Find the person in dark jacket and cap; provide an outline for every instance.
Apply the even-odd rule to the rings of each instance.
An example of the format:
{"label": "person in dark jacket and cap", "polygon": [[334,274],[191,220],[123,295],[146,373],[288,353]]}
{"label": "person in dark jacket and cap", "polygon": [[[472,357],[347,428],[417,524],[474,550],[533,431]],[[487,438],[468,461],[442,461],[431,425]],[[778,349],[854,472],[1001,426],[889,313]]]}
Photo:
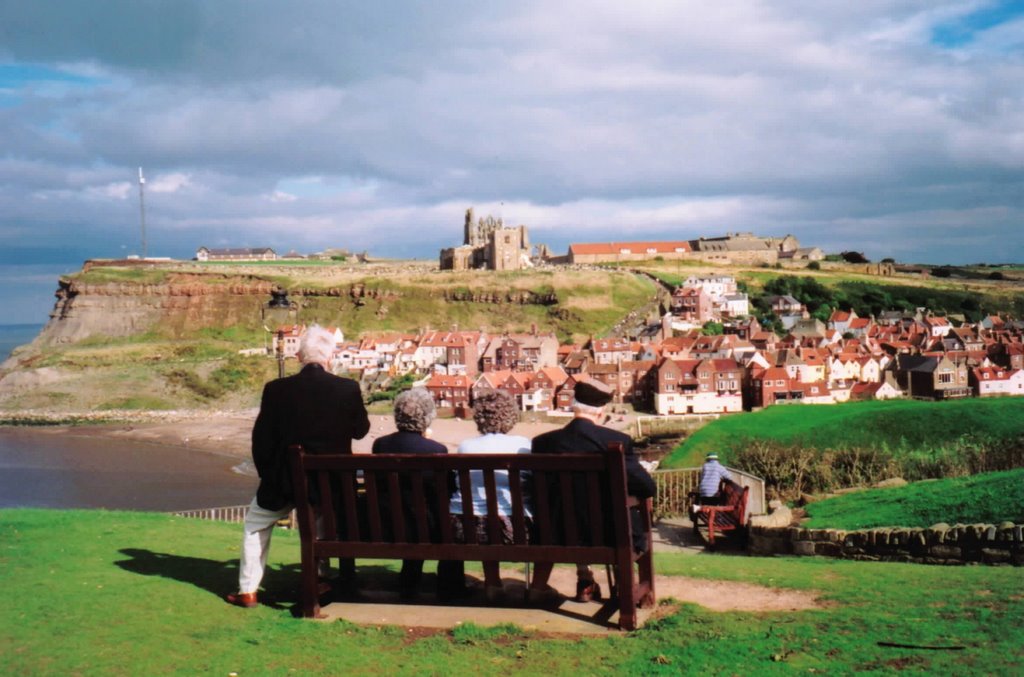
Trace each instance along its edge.
{"label": "person in dark jacket and cap", "polygon": [[[655,481],[642,466],[634,453],[632,439],[624,433],[604,427],[606,406],[612,401],[614,393],[610,387],[596,380],[589,379],[578,382],[574,387],[573,420],[563,428],[539,435],[532,442],[532,454],[597,453],[604,452],[611,443],[622,443],[625,453],[625,466],[627,477],[627,488],[630,495],[640,498],[652,497],[655,493]],[[577,568],[577,601],[588,601],[593,598],[600,598],[601,592],[589,567],[580,564]],[[530,599],[539,600],[552,593],[547,584],[552,568],[551,563],[538,563],[528,593]],[[556,499],[551,508],[552,514],[557,515],[561,514],[557,493],[553,493]],[[584,520],[588,511],[584,504],[576,510]],[[576,491],[577,501],[585,497],[585,491]],[[581,533],[588,533],[587,529],[581,527]]]}

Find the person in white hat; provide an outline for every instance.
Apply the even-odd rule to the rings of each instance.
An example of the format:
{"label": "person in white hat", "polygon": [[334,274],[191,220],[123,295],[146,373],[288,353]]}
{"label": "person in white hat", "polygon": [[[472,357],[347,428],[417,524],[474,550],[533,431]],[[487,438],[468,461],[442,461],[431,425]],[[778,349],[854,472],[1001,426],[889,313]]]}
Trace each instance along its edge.
{"label": "person in white hat", "polygon": [[717,453],[713,452],[707,454],[705,462],[700,470],[699,495],[699,502],[703,505],[716,505],[718,501],[718,493],[721,480],[724,479],[732,481],[732,476],[725,467],[720,464]]}

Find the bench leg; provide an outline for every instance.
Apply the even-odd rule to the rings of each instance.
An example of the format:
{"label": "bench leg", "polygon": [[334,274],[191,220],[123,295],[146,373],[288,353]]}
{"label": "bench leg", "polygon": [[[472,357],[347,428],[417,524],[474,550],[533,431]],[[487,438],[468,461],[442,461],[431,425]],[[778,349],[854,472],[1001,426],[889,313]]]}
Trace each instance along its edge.
{"label": "bench leg", "polygon": [[301,545],[300,607],[302,616],[308,618],[315,618],[320,616],[320,611],[318,589],[318,561],[314,555],[312,543],[304,539]]}
{"label": "bench leg", "polygon": [[645,589],[645,593],[637,604],[642,608],[648,608],[654,605],[655,601],[655,587],[653,565],[653,554],[650,548],[638,559],[638,583],[640,588]]}
{"label": "bench leg", "polygon": [[619,611],[619,625],[621,629],[629,631],[635,630],[637,626],[637,606],[636,602],[637,592],[636,580],[633,569],[633,565],[628,548],[623,556],[619,556],[616,568],[616,582]]}

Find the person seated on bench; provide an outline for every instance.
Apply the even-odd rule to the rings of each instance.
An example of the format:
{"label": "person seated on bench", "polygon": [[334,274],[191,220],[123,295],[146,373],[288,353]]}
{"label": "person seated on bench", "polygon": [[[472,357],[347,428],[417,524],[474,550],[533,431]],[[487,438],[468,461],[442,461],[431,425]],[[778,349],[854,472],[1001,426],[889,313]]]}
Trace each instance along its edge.
{"label": "person seated on bench", "polygon": [[[627,434],[604,427],[606,405],[612,400],[614,393],[610,387],[596,380],[585,380],[576,384],[574,389],[573,420],[563,428],[542,434],[534,438],[532,450],[536,454],[551,454],[604,452],[611,443],[621,443],[625,451],[625,466],[627,477],[627,489],[630,495],[642,499],[654,496],[656,489],[653,478],[641,465],[633,450],[632,440]],[[588,565],[579,565],[577,569],[576,601],[584,602],[601,598],[601,591]],[[537,563],[533,580],[528,591],[530,600],[541,601],[552,592],[547,584],[553,567],[552,563]],[[580,533],[589,534],[585,516],[589,515],[585,487],[581,487],[573,492],[577,502],[576,511],[581,517]],[[550,508],[554,516],[562,513],[557,487],[551,487],[552,504]],[[646,547],[646,536],[634,528],[634,549],[639,551]],[[634,526],[640,520],[633,520]]]}
{"label": "person seated on bench", "polygon": [[[425,388],[420,387],[402,392],[394,400],[394,416],[397,432],[376,439],[372,446],[372,454],[448,454],[448,449],[442,444],[427,437],[429,426],[436,416],[436,409],[433,398]],[[424,564],[424,560],[403,560],[400,576],[400,597],[406,600],[414,599],[418,592]],[[424,489],[428,511],[427,520],[430,533],[435,534],[438,529],[436,487],[430,475],[424,478]],[[404,517],[408,532],[415,540],[415,517],[409,508],[413,503],[411,482],[406,478],[401,478],[400,487],[402,502],[407,512]],[[387,483],[383,478],[378,478],[378,495],[382,510],[387,517],[385,523],[390,524],[390,502]],[[449,483],[454,489],[454,478]]]}
{"label": "person seated on bench", "polygon": [[705,462],[700,470],[699,493],[698,501],[700,505],[720,505],[722,498],[719,494],[721,480],[733,480],[732,476],[725,467],[720,464],[717,453],[712,452],[707,454]]}
{"label": "person seated on bench", "polygon": [[[519,420],[519,412],[514,398],[502,391],[490,391],[476,397],[473,404],[474,420],[481,435],[463,441],[458,448],[459,454],[521,454],[530,453],[531,443],[527,437],[507,434]],[[488,512],[483,470],[475,470],[470,473],[473,509],[477,540],[481,543],[488,543],[487,516]],[[512,510],[508,471],[496,471],[494,475],[497,502],[503,542],[513,544],[513,528],[509,516]],[[484,561],[483,565],[485,580],[485,595],[490,602],[499,599],[503,590],[499,572],[499,561]],[[466,524],[460,487],[451,499],[450,508],[454,528],[455,540],[465,543]],[[452,571],[453,586],[464,580],[460,566],[457,571]],[[524,508],[529,519],[529,511]]]}

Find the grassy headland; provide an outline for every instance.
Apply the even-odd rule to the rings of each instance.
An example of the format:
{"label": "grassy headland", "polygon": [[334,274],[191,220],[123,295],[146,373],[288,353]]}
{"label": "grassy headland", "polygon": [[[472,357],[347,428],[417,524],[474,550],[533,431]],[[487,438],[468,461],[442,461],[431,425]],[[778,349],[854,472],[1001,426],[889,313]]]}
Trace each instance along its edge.
{"label": "grassy headland", "polygon": [[835,405],[778,405],[756,412],[726,416],[698,430],[663,461],[663,467],[699,466],[707,452],[717,451],[726,463],[761,476],[785,497],[866,485],[897,476],[913,481],[1024,467],[1024,401],[1020,398],[972,399],[944,402],[902,401],[854,402]]}
{"label": "grassy headland", "polygon": [[[515,627],[513,610],[507,623],[490,630],[469,625],[427,637],[409,634],[403,627],[359,627],[345,622],[321,623],[295,618],[289,613],[297,581],[298,541],[290,532],[276,534],[262,606],[250,611],[227,606],[219,596],[235,587],[239,527],[149,514],[94,511],[7,510],[0,512],[0,561],[5,593],[4,612],[0,617],[5,671],[14,674],[282,674],[479,674],[485,672],[533,674],[675,674],[699,670],[708,674],[877,673],[906,668],[931,673],[1014,674],[1024,658],[1024,600],[1019,593],[1020,575],[1016,568],[944,567],[799,558],[657,555],[658,575],[677,575],[825,592],[830,608],[802,612],[717,613],[689,604],[632,634],[595,638],[543,637]],[[878,642],[963,648],[951,652],[882,646]],[[360,562],[362,572],[381,565]]]}
{"label": "grassy headland", "polygon": [[[540,332],[554,331],[562,342],[603,335],[627,313],[652,301],[656,286],[647,278],[623,271],[547,269],[510,273],[440,272],[421,262],[368,265],[317,262],[313,265],[232,264],[204,265],[182,262],[151,265],[91,265],[68,279],[80,287],[71,314],[80,331],[73,340],[52,341],[34,347],[34,352],[21,354],[23,367],[34,370],[28,381],[0,394],[0,408],[15,409],[86,410],[200,408],[234,409],[256,406],[261,385],[277,373],[273,357],[238,355],[240,349],[260,349],[268,343],[267,326],[291,321],[341,327],[349,340],[376,331],[417,332],[425,328],[525,332],[535,327]],[[275,283],[287,288],[298,309],[285,319],[264,318],[260,311]]]}
{"label": "grassy headland", "polygon": [[941,522],[970,524],[977,523],[998,524],[1003,521],[1024,523],[1024,467],[1010,471],[985,473],[968,477],[947,478],[914,483],[901,487],[870,489],[849,493],[806,505],[809,521],[803,525],[811,528],[859,529],[886,526],[925,527]]}
{"label": "grassy headland", "polygon": [[770,440],[820,451],[847,448],[883,449],[906,454],[947,446],[966,435],[980,435],[1000,439],[1011,439],[1024,435],[1024,398],[971,399],[937,402],[902,400],[851,402],[834,405],[777,405],[755,412],[725,416],[698,430],[664,460],[664,467],[680,467],[700,465],[706,452],[717,451],[727,460],[738,451],[756,440]]}

